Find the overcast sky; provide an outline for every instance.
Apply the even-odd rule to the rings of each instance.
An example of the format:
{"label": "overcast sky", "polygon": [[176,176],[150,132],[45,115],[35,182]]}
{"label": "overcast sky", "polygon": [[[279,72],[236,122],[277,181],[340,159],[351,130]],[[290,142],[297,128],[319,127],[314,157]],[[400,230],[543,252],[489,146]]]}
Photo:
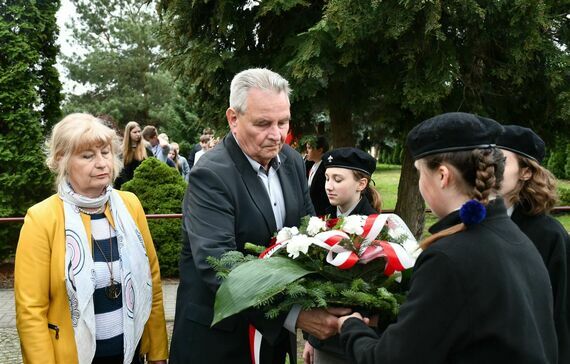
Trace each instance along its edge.
{"label": "overcast sky", "polygon": [[[75,6],[68,0],[62,0],[60,8],[56,15],[59,29],[59,36],[57,42],[60,46],[61,53],[67,55],[71,55],[73,47],[68,42],[71,38],[71,32],[65,25],[75,14]],[[60,74],[60,80],[63,86],[63,91],[66,93],[74,92],[75,93],[82,93],[85,89],[80,85],[76,85],[75,91],[73,91],[74,83],[69,80],[65,77],[65,69],[60,63],[58,58],[58,62],[56,66]]]}

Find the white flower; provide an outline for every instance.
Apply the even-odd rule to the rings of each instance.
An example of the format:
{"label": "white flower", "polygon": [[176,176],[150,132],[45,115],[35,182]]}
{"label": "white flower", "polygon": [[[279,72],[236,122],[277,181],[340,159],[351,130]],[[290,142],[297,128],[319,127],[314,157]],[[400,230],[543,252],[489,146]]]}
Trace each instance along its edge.
{"label": "white flower", "polygon": [[311,217],[308,224],[307,229],[307,234],[311,236],[314,236],[320,232],[326,230],[326,222],[317,217]]}
{"label": "white flower", "polygon": [[299,234],[298,228],[296,227],[288,228],[290,227],[285,227],[279,231],[276,238],[276,243],[280,243],[287,240],[291,239],[294,236]]}
{"label": "white flower", "polygon": [[287,244],[286,249],[289,256],[294,259],[298,257],[301,252],[307,254],[309,247],[312,243],[312,239],[305,235],[296,235],[291,238]]}
{"label": "white flower", "polygon": [[364,230],[363,231],[363,226],[366,220],[366,216],[356,215],[351,215],[346,217],[345,217],[343,222],[342,229],[345,232],[349,234],[355,234],[359,235],[363,234]]}

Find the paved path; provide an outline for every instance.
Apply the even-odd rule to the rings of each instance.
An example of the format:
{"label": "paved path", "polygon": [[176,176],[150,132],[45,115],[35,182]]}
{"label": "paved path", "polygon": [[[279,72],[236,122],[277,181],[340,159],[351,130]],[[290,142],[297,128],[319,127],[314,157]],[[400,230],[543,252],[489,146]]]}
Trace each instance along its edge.
{"label": "paved path", "polygon": [[[22,363],[18,336],[16,328],[15,313],[14,293],[12,289],[0,289],[0,364],[17,364]],[[165,281],[163,284],[163,291],[165,314],[167,322],[168,333],[170,338],[172,330],[172,322],[174,318],[176,296],[178,285],[177,281]]]}

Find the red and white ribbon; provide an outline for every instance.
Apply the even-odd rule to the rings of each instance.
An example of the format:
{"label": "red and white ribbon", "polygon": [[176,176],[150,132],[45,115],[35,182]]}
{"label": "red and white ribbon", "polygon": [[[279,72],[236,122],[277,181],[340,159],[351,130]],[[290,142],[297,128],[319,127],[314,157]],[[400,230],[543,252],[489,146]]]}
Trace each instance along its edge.
{"label": "red and white ribbon", "polygon": [[[345,239],[350,239],[350,236],[343,231],[339,230],[330,230],[316,234],[313,238],[307,237],[309,239],[313,239],[313,245],[316,245],[328,251],[326,259],[328,263],[341,269],[349,269],[359,262],[365,264],[371,260],[381,257],[386,257],[387,262],[385,270],[385,275],[390,275],[397,271],[401,271],[413,267],[415,260],[414,251],[417,247],[417,243],[407,227],[400,217],[394,214],[374,214],[368,216],[364,223],[362,237],[364,237],[364,243],[372,244],[362,251],[360,256],[354,252],[343,247],[339,243]],[[408,239],[402,245],[385,241],[375,242],[383,229],[387,223],[400,229],[402,233],[406,235]],[[260,256],[260,258],[270,257],[278,251],[286,247],[289,240],[285,240],[268,247]]]}
{"label": "red and white ribbon", "polygon": [[259,364],[260,362],[261,349],[262,335],[254,326],[250,324],[249,327],[249,332],[250,352],[251,356],[252,364]]}

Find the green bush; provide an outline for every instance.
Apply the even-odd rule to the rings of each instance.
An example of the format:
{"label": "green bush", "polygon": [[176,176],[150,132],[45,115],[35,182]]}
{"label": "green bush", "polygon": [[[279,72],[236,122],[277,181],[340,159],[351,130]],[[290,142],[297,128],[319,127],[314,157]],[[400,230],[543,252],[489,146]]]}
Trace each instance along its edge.
{"label": "green bush", "polygon": [[565,178],[570,179],[570,143],[568,143],[566,149],[566,156],[565,173]]}
{"label": "green bush", "polygon": [[564,206],[570,206],[570,188],[568,187],[563,186],[559,185],[558,187],[559,201],[559,205]]}
{"label": "green bush", "polygon": [[[134,171],[134,179],[122,185],[122,190],[133,192],[138,196],[147,214],[160,214],[181,213],[181,207],[186,185],[180,174],[172,168],[154,158],[148,158]],[[160,264],[162,277],[178,276],[178,261],[181,249],[181,219],[154,219],[149,221],[149,226],[158,256]]]}
{"label": "green bush", "polygon": [[555,149],[551,151],[550,156],[547,163],[547,167],[557,178],[562,179],[567,177],[565,169],[565,166],[567,162],[567,157],[566,153],[567,143],[560,140],[558,140],[555,145]]}

